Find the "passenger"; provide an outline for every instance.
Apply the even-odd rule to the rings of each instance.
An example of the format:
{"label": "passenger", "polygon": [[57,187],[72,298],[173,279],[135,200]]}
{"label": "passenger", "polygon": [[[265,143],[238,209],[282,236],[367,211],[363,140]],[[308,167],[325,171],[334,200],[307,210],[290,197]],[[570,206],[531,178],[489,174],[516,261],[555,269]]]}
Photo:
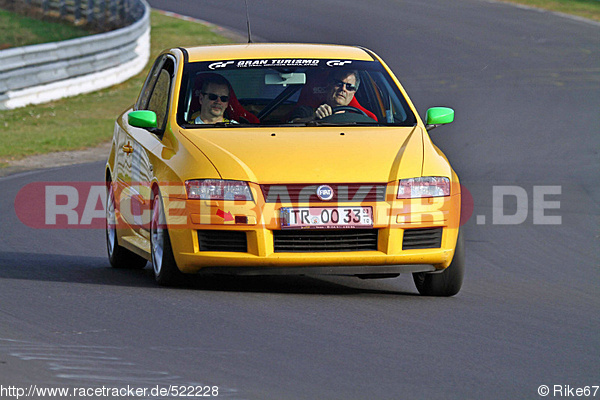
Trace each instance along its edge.
{"label": "passenger", "polygon": [[192,123],[199,124],[236,123],[236,121],[225,119],[224,114],[228,107],[229,103],[230,92],[231,86],[225,78],[219,75],[213,75],[205,78],[202,84],[201,93],[199,98],[199,102],[201,106],[201,110],[193,114],[191,119]]}

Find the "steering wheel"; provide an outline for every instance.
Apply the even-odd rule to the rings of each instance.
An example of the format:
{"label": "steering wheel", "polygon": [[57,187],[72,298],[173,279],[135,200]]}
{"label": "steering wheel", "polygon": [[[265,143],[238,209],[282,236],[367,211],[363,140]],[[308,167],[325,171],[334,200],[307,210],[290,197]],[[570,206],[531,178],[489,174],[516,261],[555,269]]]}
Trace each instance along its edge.
{"label": "steering wheel", "polygon": [[350,106],[338,106],[332,108],[332,115],[336,114],[337,112],[344,111],[360,114],[370,118],[364,111],[356,107]]}

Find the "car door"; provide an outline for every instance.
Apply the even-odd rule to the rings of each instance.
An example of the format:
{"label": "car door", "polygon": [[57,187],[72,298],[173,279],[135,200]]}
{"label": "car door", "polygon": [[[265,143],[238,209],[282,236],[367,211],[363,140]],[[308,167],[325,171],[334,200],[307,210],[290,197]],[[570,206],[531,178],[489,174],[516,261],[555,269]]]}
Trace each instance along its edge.
{"label": "car door", "polygon": [[154,111],[157,116],[157,128],[146,129],[134,127],[127,123],[127,117],[123,122],[124,129],[118,144],[118,177],[122,186],[121,201],[121,213],[124,221],[136,232],[147,238],[149,230],[150,218],[151,184],[153,176],[153,166],[149,155],[159,144],[167,122],[169,100],[171,95],[175,66],[175,59],[171,55],[165,54],[158,58],[148,76],[133,110],[147,110]]}

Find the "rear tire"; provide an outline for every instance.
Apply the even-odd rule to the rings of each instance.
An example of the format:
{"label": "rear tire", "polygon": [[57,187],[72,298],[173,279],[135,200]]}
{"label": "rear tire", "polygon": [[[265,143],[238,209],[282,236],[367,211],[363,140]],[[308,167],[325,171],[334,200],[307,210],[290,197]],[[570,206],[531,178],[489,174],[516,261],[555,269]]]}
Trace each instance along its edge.
{"label": "rear tire", "polygon": [[414,273],[413,278],[418,291],[421,295],[430,296],[452,296],[457,294],[461,290],[465,268],[465,252],[463,235],[459,232],[455,251],[453,259],[451,263],[443,272],[434,274],[432,273]]}
{"label": "rear tire", "polygon": [[151,238],[151,248],[152,262],[155,279],[157,283],[163,286],[169,286],[181,283],[183,279],[183,275],[178,268],[174,257],[167,227],[162,199],[158,190],[155,191],[152,206],[152,215],[150,236]]}
{"label": "rear tire", "polygon": [[106,223],[106,234],[108,257],[112,267],[120,269],[144,269],[148,261],[146,259],[134,253],[118,244],[117,231],[116,207],[113,184],[109,181],[107,185]]}

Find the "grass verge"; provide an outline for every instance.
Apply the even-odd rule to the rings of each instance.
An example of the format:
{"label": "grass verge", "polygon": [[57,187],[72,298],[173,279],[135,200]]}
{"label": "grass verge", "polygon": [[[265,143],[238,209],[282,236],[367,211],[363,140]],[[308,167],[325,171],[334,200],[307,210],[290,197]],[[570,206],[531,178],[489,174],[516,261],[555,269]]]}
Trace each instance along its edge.
{"label": "grass verge", "polygon": [[579,16],[600,22],[600,1],[596,0],[499,0],[505,2],[525,5],[542,9],[564,13]]}
{"label": "grass verge", "polygon": [[232,41],[214,32],[205,25],[165,16],[153,10],[151,17],[151,61],[143,72],[123,83],[100,91],[38,105],[33,105],[13,110],[0,111],[0,162],[5,162],[31,155],[57,151],[74,150],[95,146],[110,140],[113,134],[114,122],[117,116],[136,100],[151,63],[163,49],[170,47],[222,43]]}
{"label": "grass verge", "polygon": [[0,50],[13,47],[19,47],[50,42],[72,39],[89,35],[93,33],[80,27],[64,22],[54,22],[41,20],[0,9]]}

